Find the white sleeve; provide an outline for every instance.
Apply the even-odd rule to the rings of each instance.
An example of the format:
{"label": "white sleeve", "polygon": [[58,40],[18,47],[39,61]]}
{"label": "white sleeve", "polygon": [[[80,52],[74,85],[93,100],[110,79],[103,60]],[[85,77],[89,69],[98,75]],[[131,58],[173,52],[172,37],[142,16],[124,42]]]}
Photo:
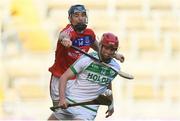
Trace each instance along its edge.
{"label": "white sleeve", "polygon": [[109,64],[112,68],[118,72],[122,69],[121,68],[119,64],[118,64],[113,58]]}
{"label": "white sleeve", "polygon": [[70,67],[74,74],[76,74],[80,72],[92,62],[92,60],[88,57],[84,55],[82,55],[79,59],[74,62]]}

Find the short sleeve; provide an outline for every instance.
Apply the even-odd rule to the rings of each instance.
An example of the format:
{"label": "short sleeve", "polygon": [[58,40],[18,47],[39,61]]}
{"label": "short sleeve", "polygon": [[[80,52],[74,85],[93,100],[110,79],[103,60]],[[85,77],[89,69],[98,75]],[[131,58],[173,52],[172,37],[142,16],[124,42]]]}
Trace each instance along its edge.
{"label": "short sleeve", "polygon": [[84,55],[83,55],[71,65],[70,68],[73,72],[74,74],[78,74],[79,73],[85,68],[92,62],[90,58]]}

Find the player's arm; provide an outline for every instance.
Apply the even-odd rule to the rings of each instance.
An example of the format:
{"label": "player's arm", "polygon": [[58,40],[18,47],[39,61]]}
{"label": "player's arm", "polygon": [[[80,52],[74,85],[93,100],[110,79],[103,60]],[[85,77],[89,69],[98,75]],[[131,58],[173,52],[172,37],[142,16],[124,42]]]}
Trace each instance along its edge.
{"label": "player's arm", "polygon": [[[113,98],[113,92],[109,97],[112,101],[112,103],[109,107],[108,105],[108,110],[106,112],[106,118],[107,118],[113,114],[114,112]],[[112,90],[112,84],[110,83],[108,87],[108,89]]]}
{"label": "player's arm", "polygon": [[124,62],[125,58],[122,54],[118,53],[115,53],[114,56],[114,58],[118,60],[122,63]]}
{"label": "player's arm", "polygon": [[95,40],[91,46],[92,49],[98,52],[99,48],[99,44],[97,40]]}
{"label": "player's arm", "polygon": [[84,68],[84,66],[85,68],[88,62],[87,59],[90,59],[88,58],[87,57],[83,55],[84,56],[82,56],[71,65],[63,74],[60,78],[59,81],[59,91],[60,99],[59,106],[62,108],[67,108],[67,104],[65,94],[66,89],[67,81],[73,77],[81,72]]}
{"label": "player's arm", "polygon": [[72,44],[72,40],[71,42],[70,37],[67,33],[63,32],[60,32],[59,36],[58,41],[59,42],[64,46],[66,47],[70,47]]}
{"label": "player's arm", "polygon": [[65,94],[66,87],[67,81],[73,77],[75,75],[69,67],[64,74],[60,77],[59,82],[59,88],[60,100],[59,105],[60,107],[65,109],[66,107],[67,109],[67,104]]}

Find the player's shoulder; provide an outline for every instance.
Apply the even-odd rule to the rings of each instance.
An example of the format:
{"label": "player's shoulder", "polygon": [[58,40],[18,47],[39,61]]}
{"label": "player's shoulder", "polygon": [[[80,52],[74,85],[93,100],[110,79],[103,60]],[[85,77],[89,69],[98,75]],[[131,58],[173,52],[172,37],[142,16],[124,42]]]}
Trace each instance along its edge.
{"label": "player's shoulder", "polygon": [[91,31],[94,32],[92,28],[87,27],[86,29],[87,31]]}
{"label": "player's shoulder", "polygon": [[110,67],[112,67],[116,70],[119,71],[120,70],[120,66],[118,62],[114,59],[111,59],[110,63],[108,64],[112,66]]}
{"label": "player's shoulder", "polygon": [[[80,57],[80,60],[87,61],[92,61],[92,59],[84,54]],[[95,57],[95,54],[93,53],[88,53],[91,55]]]}
{"label": "player's shoulder", "polygon": [[85,31],[87,33],[95,34],[95,32],[90,28],[86,28]]}
{"label": "player's shoulder", "polygon": [[[81,61],[86,63],[87,62],[91,62],[95,61],[91,58],[83,54],[79,59],[80,61],[81,59]],[[95,52],[90,52],[89,55],[90,55],[98,59],[99,59],[97,52],[93,51]]]}
{"label": "player's shoulder", "polygon": [[69,33],[73,31],[73,30],[72,26],[69,24],[67,24],[66,27],[65,27],[61,30],[61,34],[62,32]]}
{"label": "player's shoulder", "polygon": [[86,66],[93,62],[93,60],[87,56],[83,54],[84,55],[81,55],[79,59],[75,61],[75,63],[73,64],[77,65],[78,63],[78,67],[80,64],[82,66]]}

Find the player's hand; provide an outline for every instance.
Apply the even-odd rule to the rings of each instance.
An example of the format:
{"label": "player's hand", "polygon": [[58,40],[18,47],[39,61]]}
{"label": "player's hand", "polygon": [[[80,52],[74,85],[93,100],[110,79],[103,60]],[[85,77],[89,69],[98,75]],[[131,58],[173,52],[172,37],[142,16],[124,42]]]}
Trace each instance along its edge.
{"label": "player's hand", "polygon": [[61,99],[58,105],[60,106],[60,108],[64,109],[68,108],[68,105],[65,99]]}
{"label": "player's hand", "polygon": [[61,40],[61,44],[66,47],[71,47],[72,45],[72,41],[68,38],[64,38]]}
{"label": "player's hand", "polygon": [[116,53],[115,58],[121,62],[122,64],[124,62],[125,58],[122,54],[120,54]]}
{"label": "player's hand", "polygon": [[106,118],[107,118],[113,114],[114,112],[114,107],[110,108],[108,106],[108,110],[106,112]]}

